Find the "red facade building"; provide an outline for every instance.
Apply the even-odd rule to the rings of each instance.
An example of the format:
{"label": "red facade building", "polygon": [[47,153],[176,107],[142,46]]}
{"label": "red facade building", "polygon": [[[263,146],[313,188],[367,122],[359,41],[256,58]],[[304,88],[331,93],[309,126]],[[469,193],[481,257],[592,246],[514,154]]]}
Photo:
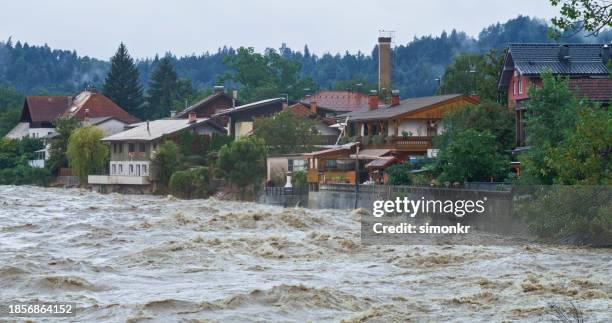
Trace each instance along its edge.
{"label": "red facade building", "polygon": [[525,132],[524,119],[526,112],[526,104],[529,99],[528,89],[532,86],[541,86],[541,74],[548,71],[558,76],[564,76],[569,78],[569,85],[579,97],[598,102],[604,105],[609,105],[612,98],[612,80],[607,65],[612,55],[611,47],[607,44],[524,44],[510,44],[505,59],[498,85],[499,90],[507,90],[508,107],[516,112],[516,143],[518,148],[526,146],[527,133]]}

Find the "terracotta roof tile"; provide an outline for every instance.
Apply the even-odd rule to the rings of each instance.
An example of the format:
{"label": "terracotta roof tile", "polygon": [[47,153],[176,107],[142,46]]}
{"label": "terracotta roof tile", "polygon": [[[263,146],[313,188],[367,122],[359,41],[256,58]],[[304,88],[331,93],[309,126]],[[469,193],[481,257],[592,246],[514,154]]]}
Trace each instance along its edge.
{"label": "terracotta roof tile", "polygon": [[302,99],[303,102],[308,103],[315,101],[317,103],[317,107],[320,108],[338,112],[350,112],[359,110],[368,106],[368,96],[359,92],[345,91],[320,91],[309,97]]}
{"label": "terracotta roof tile", "polygon": [[71,107],[64,112],[64,116],[74,116],[77,120],[82,120],[85,118],[86,110],[89,109],[88,116],[91,118],[95,118],[111,116],[115,117],[120,120],[129,124],[134,123],[139,121],[139,119],[131,115],[101,93],[96,93],[87,91],[83,91],[75,97],[71,106]]}
{"label": "terracotta roof tile", "polygon": [[[73,98],[69,96],[30,96],[26,97],[22,114],[22,121],[45,122],[52,122],[60,116],[73,116],[78,120],[83,120],[85,117],[85,110],[89,109],[89,118],[114,117],[126,123],[132,123],[140,121],[136,117],[132,116],[104,95],[87,91],[83,91]],[[26,119],[29,114],[30,120]]]}
{"label": "terracotta roof tile", "polygon": [[22,114],[22,121],[26,121],[27,117],[23,114],[29,114],[31,122],[51,122],[61,115],[68,107],[70,100],[70,96],[29,96],[26,97]]}

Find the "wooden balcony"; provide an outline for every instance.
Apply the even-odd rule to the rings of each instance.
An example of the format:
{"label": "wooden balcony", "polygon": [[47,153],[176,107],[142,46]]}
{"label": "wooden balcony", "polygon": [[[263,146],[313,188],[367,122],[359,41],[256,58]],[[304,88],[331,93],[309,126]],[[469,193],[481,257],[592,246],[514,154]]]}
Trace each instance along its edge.
{"label": "wooden balcony", "polygon": [[[429,149],[433,148],[432,137],[428,136],[409,136],[405,137],[401,136],[392,136],[394,137],[387,138],[383,144],[378,144],[371,142],[364,146],[364,148],[377,148],[394,149],[402,151],[411,152],[425,152]],[[362,138],[359,139],[361,142]]]}
{"label": "wooden balcony", "polygon": [[324,171],[315,169],[309,169],[307,175],[307,181],[310,183],[330,183],[355,184],[356,177],[354,170],[347,171],[343,170],[333,170],[329,169]]}

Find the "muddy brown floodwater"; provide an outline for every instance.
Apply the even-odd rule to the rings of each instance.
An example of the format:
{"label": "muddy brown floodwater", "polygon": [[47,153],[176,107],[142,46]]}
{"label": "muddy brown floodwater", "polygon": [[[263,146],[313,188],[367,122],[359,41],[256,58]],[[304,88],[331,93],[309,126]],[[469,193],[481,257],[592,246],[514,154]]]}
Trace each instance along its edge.
{"label": "muddy brown floodwater", "polygon": [[612,254],[611,250],[538,245],[518,246],[360,246],[359,213],[337,210],[288,209],[251,203],[221,201],[213,199],[184,201],[166,197],[90,193],[86,191],[30,187],[0,186],[0,301],[73,301],[78,303],[78,321],[224,321],[338,321],[361,322],[414,321],[547,321],[554,319],[548,307],[552,304],[579,307],[587,322],[603,322],[612,320]]}

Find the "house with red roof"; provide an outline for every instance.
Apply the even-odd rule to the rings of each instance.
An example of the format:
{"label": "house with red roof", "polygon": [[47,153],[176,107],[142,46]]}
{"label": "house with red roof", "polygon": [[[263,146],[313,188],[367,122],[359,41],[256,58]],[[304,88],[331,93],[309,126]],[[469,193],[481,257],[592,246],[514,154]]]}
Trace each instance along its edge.
{"label": "house with red roof", "polygon": [[[91,87],[74,96],[26,96],[21,113],[20,122],[4,137],[14,139],[19,139],[25,137],[41,138],[45,142],[57,134],[54,123],[59,117],[72,117],[86,125],[92,125],[101,129],[108,135],[123,131],[127,125],[138,122],[139,119],[131,115],[107,97]],[[32,167],[44,167],[44,162],[49,156],[47,144],[45,148],[37,152],[38,158],[29,162]]]}
{"label": "house with red roof", "polygon": [[95,125],[104,130],[108,134],[124,130],[119,124],[126,125],[139,122],[139,119],[131,115],[111,100],[93,88],[89,88],[74,96],[27,96],[24,101],[19,124],[8,133],[5,137],[16,139],[28,136],[36,138],[45,138],[55,133],[55,128],[54,123],[57,118],[62,117],[73,117],[82,122]]}

